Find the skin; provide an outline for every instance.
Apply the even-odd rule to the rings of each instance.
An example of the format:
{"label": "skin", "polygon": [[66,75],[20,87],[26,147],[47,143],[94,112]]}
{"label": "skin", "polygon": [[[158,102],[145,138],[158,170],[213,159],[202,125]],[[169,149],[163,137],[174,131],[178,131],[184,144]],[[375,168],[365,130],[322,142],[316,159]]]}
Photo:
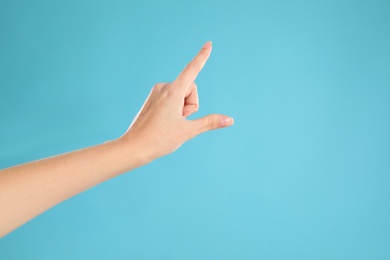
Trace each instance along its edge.
{"label": "skin", "polygon": [[197,87],[194,81],[209,57],[212,49],[212,42],[207,42],[193,60],[188,64],[174,81],[170,83],[157,83],[152,89],[144,104],[125,133],[117,139],[106,142],[102,144],[4,169],[0,171],[0,237],[4,236],[35,217],[59,203],[98,184],[150,162],[160,157],[173,152],[190,139],[204,132],[233,125],[233,118],[223,115],[213,114],[194,120],[189,120],[185,118],[198,110],[199,106]]}

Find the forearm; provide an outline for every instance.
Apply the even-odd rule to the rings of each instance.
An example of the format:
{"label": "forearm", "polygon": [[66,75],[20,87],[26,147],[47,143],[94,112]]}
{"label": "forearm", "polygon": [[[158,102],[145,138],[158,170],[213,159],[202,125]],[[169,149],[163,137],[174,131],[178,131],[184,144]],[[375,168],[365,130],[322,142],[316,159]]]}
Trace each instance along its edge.
{"label": "forearm", "polygon": [[146,155],[142,153],[137,145],[115,140],[103,144],[72,152],[36,161],[13,167],[0,171],[0,238],[34,217],[57,204],[71,197],[96,185],[120,174],[140,166],[148,162]]}

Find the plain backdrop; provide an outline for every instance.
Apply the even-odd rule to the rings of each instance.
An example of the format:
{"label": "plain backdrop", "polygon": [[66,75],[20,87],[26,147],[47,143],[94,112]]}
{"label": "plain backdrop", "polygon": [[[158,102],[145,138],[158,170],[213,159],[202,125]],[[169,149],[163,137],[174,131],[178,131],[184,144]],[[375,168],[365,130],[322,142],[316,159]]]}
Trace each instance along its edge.
{"label": "plain backdrop", "polygon": [[200,98],[200,111],[192,119],[211,113],[223,113],[236,118],[234,127],[207,133],[188,142],[176,152],[93,188],[51,209],[0,240],[0,259],[235,259],[390,259],[390,1],[272,1],[268,0],[238,1],[207,0],[187,1],[88,1],[84,0],[62,1],[16,1],[0,0],[0,168],[6,167],[98,144],[119,137],[128,127],[155,83],[172,81],[206,41],[213,40],[212,55],[197,80]]}

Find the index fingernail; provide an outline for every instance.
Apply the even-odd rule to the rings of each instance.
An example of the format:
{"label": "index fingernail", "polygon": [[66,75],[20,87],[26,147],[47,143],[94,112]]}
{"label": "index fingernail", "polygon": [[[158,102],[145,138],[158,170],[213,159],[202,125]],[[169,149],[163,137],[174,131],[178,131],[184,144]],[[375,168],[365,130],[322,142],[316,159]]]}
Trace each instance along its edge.
{"label": "index fingernail", "polygon": [[210,41],[206,42],[202,48],[207,48],[211,46],[213,44],[211,43],[213,42]]}

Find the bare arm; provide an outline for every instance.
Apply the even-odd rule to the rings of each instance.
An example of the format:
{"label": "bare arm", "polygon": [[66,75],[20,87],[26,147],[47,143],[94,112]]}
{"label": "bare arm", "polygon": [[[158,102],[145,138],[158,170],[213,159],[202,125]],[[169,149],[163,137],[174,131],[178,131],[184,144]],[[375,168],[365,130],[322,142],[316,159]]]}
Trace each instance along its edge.
{"label": "bare arm", "polygon": [[214,114],[195,120],[187,120],[186,117],[198,110],[199,105],[196,85],[194,81],[206,62],[211,52],[211,42],[208,42],[172,83],[158,83],[153,88],[141,109],[126,132],[118,139],[88,148],[8,168],[0,171],[0,237],[2,237],[31,219],[59,203],[102,182],[150,162],[157,158],[173,152],[188,140],[203,132],[232,125],[234,120],[228,116]]}

